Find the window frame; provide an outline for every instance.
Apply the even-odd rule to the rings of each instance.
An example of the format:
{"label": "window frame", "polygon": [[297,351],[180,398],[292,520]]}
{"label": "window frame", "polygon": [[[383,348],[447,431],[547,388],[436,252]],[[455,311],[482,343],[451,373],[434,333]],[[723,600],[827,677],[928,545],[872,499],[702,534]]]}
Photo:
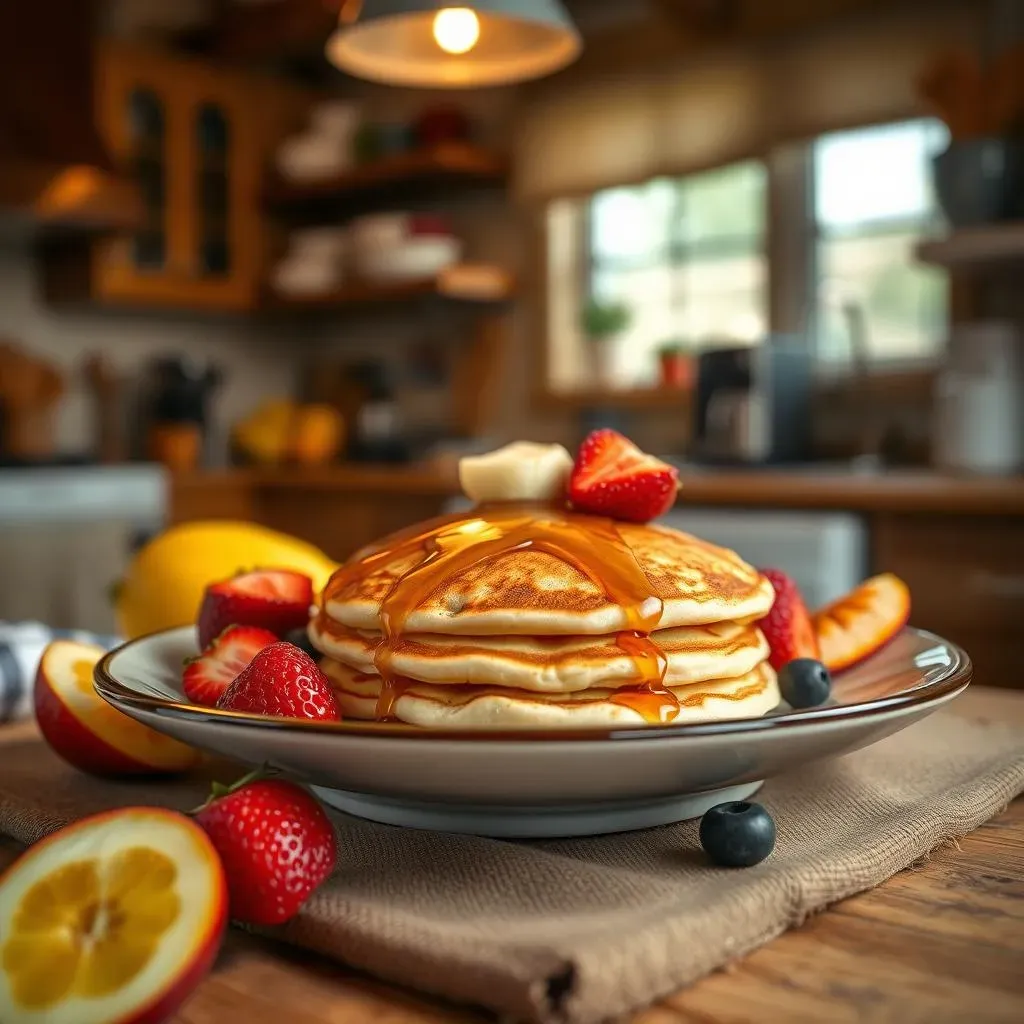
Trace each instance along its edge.
{"label": "window frame", "polygon": [[[666,262],[669,267],[680,268],[692,262],[694,254],[707,257],[723,257],[744,256],[749,254],[748,242],[752,236],[734,234],[722,235],[696,242],[687,242],[680,239],[677,230],[670,233],[667,244]],[[614,263],[594,260],[593,205],[595,193],[583,199],[584,247],[582,259],[584,278],[586,284],[584,296],[587,300],[595,298],[594,287],[595,272],[602,269],[609,270],[641,269],[661,265],[658,261],[644,262],[616,268]],[[685,200],[683,190],[678,190],[672,219],[677,228],[682,225],[685,214]],[[763,195],[766,200],[769,192],[769,175],[766,161],[759,158],[751,158],[725,166],[735,166],[741,164],[759,164],[764,168]],[[767,261],[769,229],[766,201],[764,221],[760,234],[761,252]],[[675,175],[650,180],[683,181],[692,175]]]}
{"label": "window frame", "polygon": [[[790,335],[815,330],[818,316],[817,287],[820,279],[819,242],[843,237],[842,233],[822,232],[814,206],[814,138],[799,142],[780,145],[759,159],[765,169],[764,187],[765,211],[763,250],[766,263],[766,323],[769,334]],[[544,276],[543,309],[538,337],[543,348],[539,354],[536,394],[542,401],[581,407],[598,402],[614,407],[678,406],[678,395],[656,387],[639,386],[612,392],[596,391],[585,386],[561,387],[551,378],[551,320],[547,310],[549,294],[548,254],[549,250],[548,222],[543,211],[538,226],[541,238],[538,272]],[[600,267],[593,258],[592,194],[574,199],[580,219],[577,308],[593,296],[594,271]],[[939,352],[919,357],[899,357],[873,361],[883,374],[930,371],[941,361]],[[903,227],[921,227],[918,217],[900,221],[895,218],[861,225],[847,237],[862,238],[877,230],[879,236],[895,234]],[[859,371],[849,360],[816,359],[816,372],[823,380],[848,378]],[[949,275],[945,322],[950,323],[955,317],[956,278]],[[693,253],[693,245],[677,247],[670,239],[669,259],[673,266],[680,262],[680,254]],[[901,120],[918,120],[912,116]]]}

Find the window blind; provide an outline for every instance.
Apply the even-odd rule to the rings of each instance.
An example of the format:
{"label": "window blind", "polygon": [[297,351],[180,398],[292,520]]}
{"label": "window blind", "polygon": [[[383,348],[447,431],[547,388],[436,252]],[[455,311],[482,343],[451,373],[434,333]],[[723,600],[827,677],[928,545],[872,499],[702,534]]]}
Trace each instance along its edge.
{"label": "window blind", "polygon": [[980,32],[983,4],[936,2],[913,11],[881,12],[868,19],[844,22],[771,45],[737,48],[681,59],[679,66],[668,69],[639,69],[634,73],[560,75],[537,87],[523,105],[518,121],[513,182],[517,196],[528,203],[582,195],[604,188],[641,182],[657,176],[685,174],[766,153],[774,145],[811,137],[828,131],[912,117],[925,112],[918,99],[915,82],[930,60],[950,46],[972,46]]}

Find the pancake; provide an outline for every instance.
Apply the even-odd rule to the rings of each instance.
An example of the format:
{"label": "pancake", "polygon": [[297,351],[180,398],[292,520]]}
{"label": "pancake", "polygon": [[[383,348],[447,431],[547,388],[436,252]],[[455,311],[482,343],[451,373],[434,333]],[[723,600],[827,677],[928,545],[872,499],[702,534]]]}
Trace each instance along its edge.
{"label": "pancake", "polygon": [[[391,647],[390,666],[396,675],[439,685],[493,685],[543,693],[574,693],[594,687],[620,686],[638,682],[635,659],[616,644],[614,635],[593,637],[455,636],[436,634],[407,634],[396,639]],[[768,646],[761,631],[752,624],[730,622],[659,630],[651,636],[666,657],[665,683],[679,685],[746,674],[767,657]],[[360,672],[375,674],[374,653],[381,639],[378,632],[353,630],[336,624],[322,616],[310,623],[310,640],[323,654]]]}
{"label": "pancake", "polygon": [[[392,718],[419,727],[447,729],[621,727],[652,725],[649,711],[643,704],[631,705],[632,695],[628,690],[596,689],[574,694],[526,694],[516,689],[437,686],[421,683],[407,683],[400,688],[391,706]],[[671,722],[678,724],[763,716],[780,702],[775,672],[764,662],[750,672],[737,677],[668,688],[680,707]],[[325,657],[320,665],[331,682],[344,716],[372,720],[376,715],[382,684],[380,677],[358,673],[346,666]]]}
{"label": "pancake", "polygon": [[669,528],[621,522],[556,510],[508,506],[443,517],[393,535],[357,555],[336,572],[325,589],[323,605],[328,618],[351,629],[380,630],[385,614],[399,621],[393,632],[470,636],[588,636],[759,618],[769,611],[775,597],[770,582],[733,552]]}

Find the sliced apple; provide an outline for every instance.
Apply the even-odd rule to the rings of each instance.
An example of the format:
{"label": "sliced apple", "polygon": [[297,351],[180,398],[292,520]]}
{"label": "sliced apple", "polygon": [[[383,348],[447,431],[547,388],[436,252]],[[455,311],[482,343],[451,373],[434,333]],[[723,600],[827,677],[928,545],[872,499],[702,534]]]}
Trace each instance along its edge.
{"label": "sliced apple", "polygon": [[871,577],[849,593],[814,614],[812,623],[818,638],[821,660],[834,673],[850,668],[874,654],[897,635],[908,621],[911,603],[909,587],[891,572]]}
{"label": "sliced apple", "polygon": [[81,770],[97,775],[151,774],[180,772],[194,765],[199,757],[198,752],[135,721],[111,706],[96,693],[93,684],[93,669],[104,652],[99,646],[64,640],[52,642],[43,653],[35,678],[34,698],[37,721],[46,741],[59,756]]}
{"label": "sliced apple", "polygon": [[183,815],[163,809],[138,807],[116,810],[84,819],[56,832],[29,849],[0,878],[0,1019],[6,1024],[152,1024],[168,1019],[206,975],[218,952],[227,921],[227,885],[218,854],[201,828]]}

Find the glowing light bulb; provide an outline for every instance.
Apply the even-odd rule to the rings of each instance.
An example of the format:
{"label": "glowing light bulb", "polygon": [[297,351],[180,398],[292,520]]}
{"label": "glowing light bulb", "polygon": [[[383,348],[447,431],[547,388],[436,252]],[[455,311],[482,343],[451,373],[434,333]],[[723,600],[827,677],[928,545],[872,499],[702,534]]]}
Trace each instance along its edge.
{"label": "glowing light bulb", "polygon": [[438,46],[447,53],[456,54],[466,53],[474,47],[478,41],[480,33],[480,26],[478,16],[472,9],[463,7],[443,8],[435,16],[433,23],[433,34]]}

